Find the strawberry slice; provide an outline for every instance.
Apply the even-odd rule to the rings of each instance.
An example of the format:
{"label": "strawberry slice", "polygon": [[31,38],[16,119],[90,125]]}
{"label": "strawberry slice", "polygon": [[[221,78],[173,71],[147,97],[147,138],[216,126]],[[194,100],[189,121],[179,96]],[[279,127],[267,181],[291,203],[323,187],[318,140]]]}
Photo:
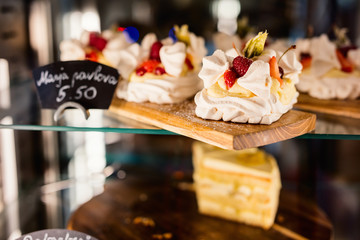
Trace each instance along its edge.
{"label": "strawberry slice", "polygon": [[336,54],[339,61],[341,65],[341,69],[342,71],[350,73],[351,72],[355,69],[354,68],[353,64],[344,57],[340,50],[336,50]]}
{"label": "strawberry slice", "polygon": [[143,62],[139,68],[143,67],[146,71],[147,72],[153,72],[155,69],[160,63],[159,61],[155,60],[149,60],[144,62]]}
{"label": "strawberry slice", "polygon": [[238,73],[232,69],[228,69],[230,70],[226,70],[224,74],[225,86],[226,84],[227,89],[229,89],[234,85],[236,81],[239,77]]}
{"label": "strawberry slice", "polygon": [[278,64],[275,56],[271,57],[269,62],[270,68],[270,76],[277,79],[279,81],[281,88],[283,84],[283,81],[280,76],[280,73]]}

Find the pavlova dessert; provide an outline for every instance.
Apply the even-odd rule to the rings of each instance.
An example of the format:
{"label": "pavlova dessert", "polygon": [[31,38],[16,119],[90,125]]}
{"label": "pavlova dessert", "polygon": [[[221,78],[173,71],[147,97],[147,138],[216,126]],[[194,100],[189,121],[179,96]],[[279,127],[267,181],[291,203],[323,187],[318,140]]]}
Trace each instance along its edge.
{"label": "pavlova dessert", "polygon": [[187,24],[180,27],[174,26],[175,38],[169,37],[160,41],[155,34],[150,33],[145,36],[140,44],[134,43],[127,48],[119,52],[116,66],[124,79],[120,81],[117,91],[117,97],[132,102],[150,102],[162,104],[169,103],[177,103],[195,95],[197,91],[202,88],[202,81],[197,76],[200,69],[202,59],[206,54],[206,50],[203,38],[197,36],[193,33],[189,32]]}
{"label": "pavlova dessert", "polygon": [[116,67],[117,54],[119,51],[129,46],[130,44],[123,32],[109,29],[102,32],[102,33],[83,31],[79,39],[75,39],[65,40],[60,43],[60,61],[83,60],[89,60],[98,62],[112,67]]}
{"label": "pavlova dessert", "polygon": [[195,97],[196,109],[196,115],[204,119],[221,120],[243,123],[264,124],[270,124],[277,120],[285,113],[290,110],[297,101],[298,93],[295,88],[295,85],[299,80],[298,76],[301,71],[302,67],[300,63],[297,59],[292,47],[283,53],[272,50],[264,50],[264,45],[268,34],[260,32],[257,36],[247,42],[242,55],[235,49],[225,52],[221,50],[217,50],[210,56],[203,58],[203,66],[198,76],[204,81],[204,89],[197,93]]}
{"label": "pavlova dessert", "polygon": [[321,35],[322,36],[306,39],[301,39],[296,42],[297,50],[296,48],[297,55],[303,66],[303,70],[300,76],[300,81],[297,85],[297,89],[302,92],[308,93],[312,97],[320,99],[357,99],[360,95],[360,49],[356,48],[355,46],[346,44],[341,46],[335,42],[331,42],[325,34]]}

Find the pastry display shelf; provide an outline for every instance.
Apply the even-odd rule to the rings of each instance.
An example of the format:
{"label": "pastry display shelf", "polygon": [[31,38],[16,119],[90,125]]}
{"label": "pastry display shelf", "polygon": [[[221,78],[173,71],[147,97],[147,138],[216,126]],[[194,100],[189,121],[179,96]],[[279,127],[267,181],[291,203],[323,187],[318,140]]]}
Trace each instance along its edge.
{"label": "pastry display shelf", "polygon": [[[177,135],[176,133],[138,122],[117,115],[107,110],[90,109],[90,117],[86,120],[82,112],[76,109],[69,109],[65,111],[63,117],[56,122],[52,119],[56,110],[41,109],[33,81],[30,79],[13,85],[8,89],[0,90],[0,129],[28,130],[33,131],[87,131],[108,132],[121,133],[144,134],[169,135]],[[341,139],[360,140],[360,120],[339,116],[326,115],[317,113],[316,127],[314,131],[298,137],[308,139]]]}

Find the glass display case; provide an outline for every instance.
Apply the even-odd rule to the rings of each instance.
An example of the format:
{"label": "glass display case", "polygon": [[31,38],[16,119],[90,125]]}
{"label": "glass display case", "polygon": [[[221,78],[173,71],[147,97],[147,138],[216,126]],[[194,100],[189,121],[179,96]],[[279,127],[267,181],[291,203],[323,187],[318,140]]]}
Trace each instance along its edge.
{"label": "glass display case", "polygon": [[[119,116],[107,110],[90,109],[90,117],[87,121],[79,110],[68,109],[59,121],[53,120],[54,110],[41,109],[31,72],[33,68],[59,60],[59,44],[63,39],[77,38],[83,30],[98,31],[110,28],[115,24],[119,26],[134,26],[140,31],[140,37],[151,31],[165,37],[173,24],[187,23],[194,32],[204,37],[209,54],[215,49],[211,34],[217,31],[236,33],[238,19],[246,15],[251,26],[257,30],[267,29],[275,39],[294,39],[312,34],[329,33],[333,24],[348,28],[348,36],[354,44],[360,45],[360,4],[356,1],[304,1],[300,0],[244,1],[230,0],[172,1],[154,0],[118,1],[65,1],[35,0],[31,1],[9,0],[0,2],[0,20],[4,23],[0,29],[0,239],[15,239],[22,234],[42,229],[55,228],[66,228],[73,212],[93,197],[104,192],[104,184],[111,179],[121,180],[142,169],[151,170],[153,174],[166,175],[173,179],[190,179],[193,171],[191,146],[194,140],[172,132]],[[314,131],[292,139],[261,147],[277,158],[281,174],[283,189],[310,200],[326,213],[332,225],[334,239],[359,239],[360,235],[360,175],[358,171],[360,164],[360,119],[316,113],[317,119]]]}

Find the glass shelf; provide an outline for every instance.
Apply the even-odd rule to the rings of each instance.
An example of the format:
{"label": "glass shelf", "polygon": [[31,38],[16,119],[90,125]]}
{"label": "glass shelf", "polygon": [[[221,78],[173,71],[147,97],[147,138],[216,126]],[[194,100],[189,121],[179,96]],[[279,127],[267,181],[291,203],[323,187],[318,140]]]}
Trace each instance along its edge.
{"label": "glass shelf", "polygon": [[[17,130],[46,131],[87,131],[108,132],[121,133],[144,134],[171,135],[178,135],[175,133],[121,117],[106,110],[99,110],[91,109],[89,119],[85,121],[85,118],[80,110],[72,109],[65,110],[63,117],[57,122],[53,121],[54,110],[41,109],[40,105],[33,82],[29,79],[13,86],[8,90],[1,90],[0,95],[1,99],[0,104],[0,129],[6,128]],[[317,114],[316,128],[314,132],[303,135],[297,138],[314,139],[339,139],[360,140],[360,120],[356,119],[319,114]]]}

